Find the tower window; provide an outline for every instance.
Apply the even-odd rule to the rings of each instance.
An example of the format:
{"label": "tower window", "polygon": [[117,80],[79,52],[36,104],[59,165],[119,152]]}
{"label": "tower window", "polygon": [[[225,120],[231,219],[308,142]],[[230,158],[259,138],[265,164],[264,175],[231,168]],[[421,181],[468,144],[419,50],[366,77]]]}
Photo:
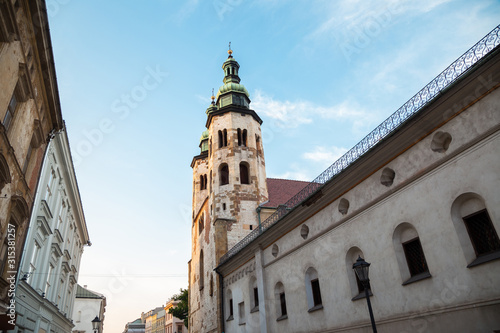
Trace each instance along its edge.
{"label": "tower window", "polygon": [[198,225],[199,223],[199,234],[201,234],[202,230],[203,232],[204,226],[204,215],[203,213],[199,220]]}
{"label": "tower window", "polygon": [[225,148],[228,144],[227,137],[227,131],[225,128],[223,131],[223,145]]}
{"label": "tower window", "polygon": [[242,162],[239,167],[240,167],[240,180],[241,184],[250,184],[249,177],[249,171],[248,166],[246,163]]}
{"label": "tower window", "polygon": [[200,175],[200,190],[205,190],[206,188],[206,175]]}
{"label": "tower window", "polygon": [[220,185],[224,185],[229,184],[229,171],[228,166],[227,164],[223,164],[220,168]]}
{"label": "tower window", "polygon": [[199,262],[199,290],[202,290],[204,286],[204,258],[203,251],[204,250],[200,251]]}
{"label": "tower window", "polygon": [[242,130],[238,128],[237,131],[238,142],[238,146],[247,146],[247,131],[246,129]]}
{"label": "tower window", "polygon": [[218,140],[219,138],[218,143],[219,143],[218,147],[221,148],[223,147],[223,135],[221,130],[219,130],[218,133]]}

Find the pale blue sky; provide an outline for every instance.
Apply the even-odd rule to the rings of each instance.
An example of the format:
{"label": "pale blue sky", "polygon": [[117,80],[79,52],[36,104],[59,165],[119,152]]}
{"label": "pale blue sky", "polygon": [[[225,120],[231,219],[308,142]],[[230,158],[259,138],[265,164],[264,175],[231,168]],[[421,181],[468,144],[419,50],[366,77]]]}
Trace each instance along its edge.
{"label": "pale blue sky", "polygon": [[136,319],[141,313],[162,304],[182,287],[187,287],[187,263],[190,257],[192,171],[189,166],[193,156],[199,153],[198,143],[206,121],[205,111],[210,102],[211,89],[222,85],[222,64],[227,57],[228,41],[232,43],[233,55],[240,65],[240,78],[250,93],[251,106],[263,120],[263,139],[268,177],[310,180],[314,178],[499,23],[500,1],[390,1],[289,1],[273,0],[103,1],[47,0],[61,103],[68,130],[89,231],[93,244],[83,255],[79,283],[108,296],[105,333],[121,332],[126,322]]}

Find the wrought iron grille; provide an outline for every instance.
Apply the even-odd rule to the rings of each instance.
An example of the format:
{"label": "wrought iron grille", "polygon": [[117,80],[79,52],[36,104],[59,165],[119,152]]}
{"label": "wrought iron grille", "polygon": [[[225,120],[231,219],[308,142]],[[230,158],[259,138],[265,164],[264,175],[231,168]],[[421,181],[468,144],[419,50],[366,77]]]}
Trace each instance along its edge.
{"label": "wrought iron grille", "polygon": [[388,136],[424,106],[432,100],[442,91],[447,88],[481,59],[500,44],[500,25],[495,28],[449,66],[408,101],[364,138],[357,144],[287,202],[281,206],[256,229],[250,233],[220,258],[220,264],[224,263],[270,227],[286,215],[289,211],[303,202],[314,194],[330,180],[375,146],[380,141]]}
{"label": "wrought iron grille", "polygon": [[402,244],[410,274],[412,277],[421,273],[428,272],[428,267],[426,261],[421,244],[419,238],[417,238]]}
{"label": "wrought iron grille", "polygon": [[486,210],[483,210],[463,218],[469,235],[475,250],[477,256],[485,255],[500,250],[500,241],[489,216]]}

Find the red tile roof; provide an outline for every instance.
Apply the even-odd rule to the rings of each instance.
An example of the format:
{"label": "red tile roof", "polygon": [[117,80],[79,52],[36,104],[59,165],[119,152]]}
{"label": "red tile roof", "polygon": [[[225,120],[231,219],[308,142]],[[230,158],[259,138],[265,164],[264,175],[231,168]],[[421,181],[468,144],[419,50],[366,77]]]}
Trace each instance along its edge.
{"label": "red tile roof", "polygon": [[269,201],[261,205],[263,207],[271,207],[275,208],[282,204],[284,204],[291,198],[306,186],[310,182],[302,181],[282,179],[267,178],[267,182],[269,198]]}

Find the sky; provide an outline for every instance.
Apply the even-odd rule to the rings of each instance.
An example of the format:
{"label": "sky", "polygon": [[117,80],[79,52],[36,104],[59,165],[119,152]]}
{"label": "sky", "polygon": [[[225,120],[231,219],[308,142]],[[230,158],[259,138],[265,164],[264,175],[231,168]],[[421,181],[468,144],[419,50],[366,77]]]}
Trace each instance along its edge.
{"label": "sky", "polygon": [[463,53],[499,24],[500,1],[486,0],[383,1],[363,0],[286,1],[282,0],[146,0],[110,0],[106,1],[46,0],[62,110],[68,131],[79,187],[92,246],[86,247],[82,259],[78,283],[107,296],[104,333],[122,332],[126,323],[140,317],[141,313],[165,304],[181,288],[187,288],[191,241],[192,158],[200,153],[199,138],[205,129],[206,113],[213,87],[216,91],[223,83],[222,63],[226,60],[229,41],[235,58],[240,64],[239,76],[250,94],[251,106],[263,120],[262,128],[267,177],[311,181],[402,105]]}

